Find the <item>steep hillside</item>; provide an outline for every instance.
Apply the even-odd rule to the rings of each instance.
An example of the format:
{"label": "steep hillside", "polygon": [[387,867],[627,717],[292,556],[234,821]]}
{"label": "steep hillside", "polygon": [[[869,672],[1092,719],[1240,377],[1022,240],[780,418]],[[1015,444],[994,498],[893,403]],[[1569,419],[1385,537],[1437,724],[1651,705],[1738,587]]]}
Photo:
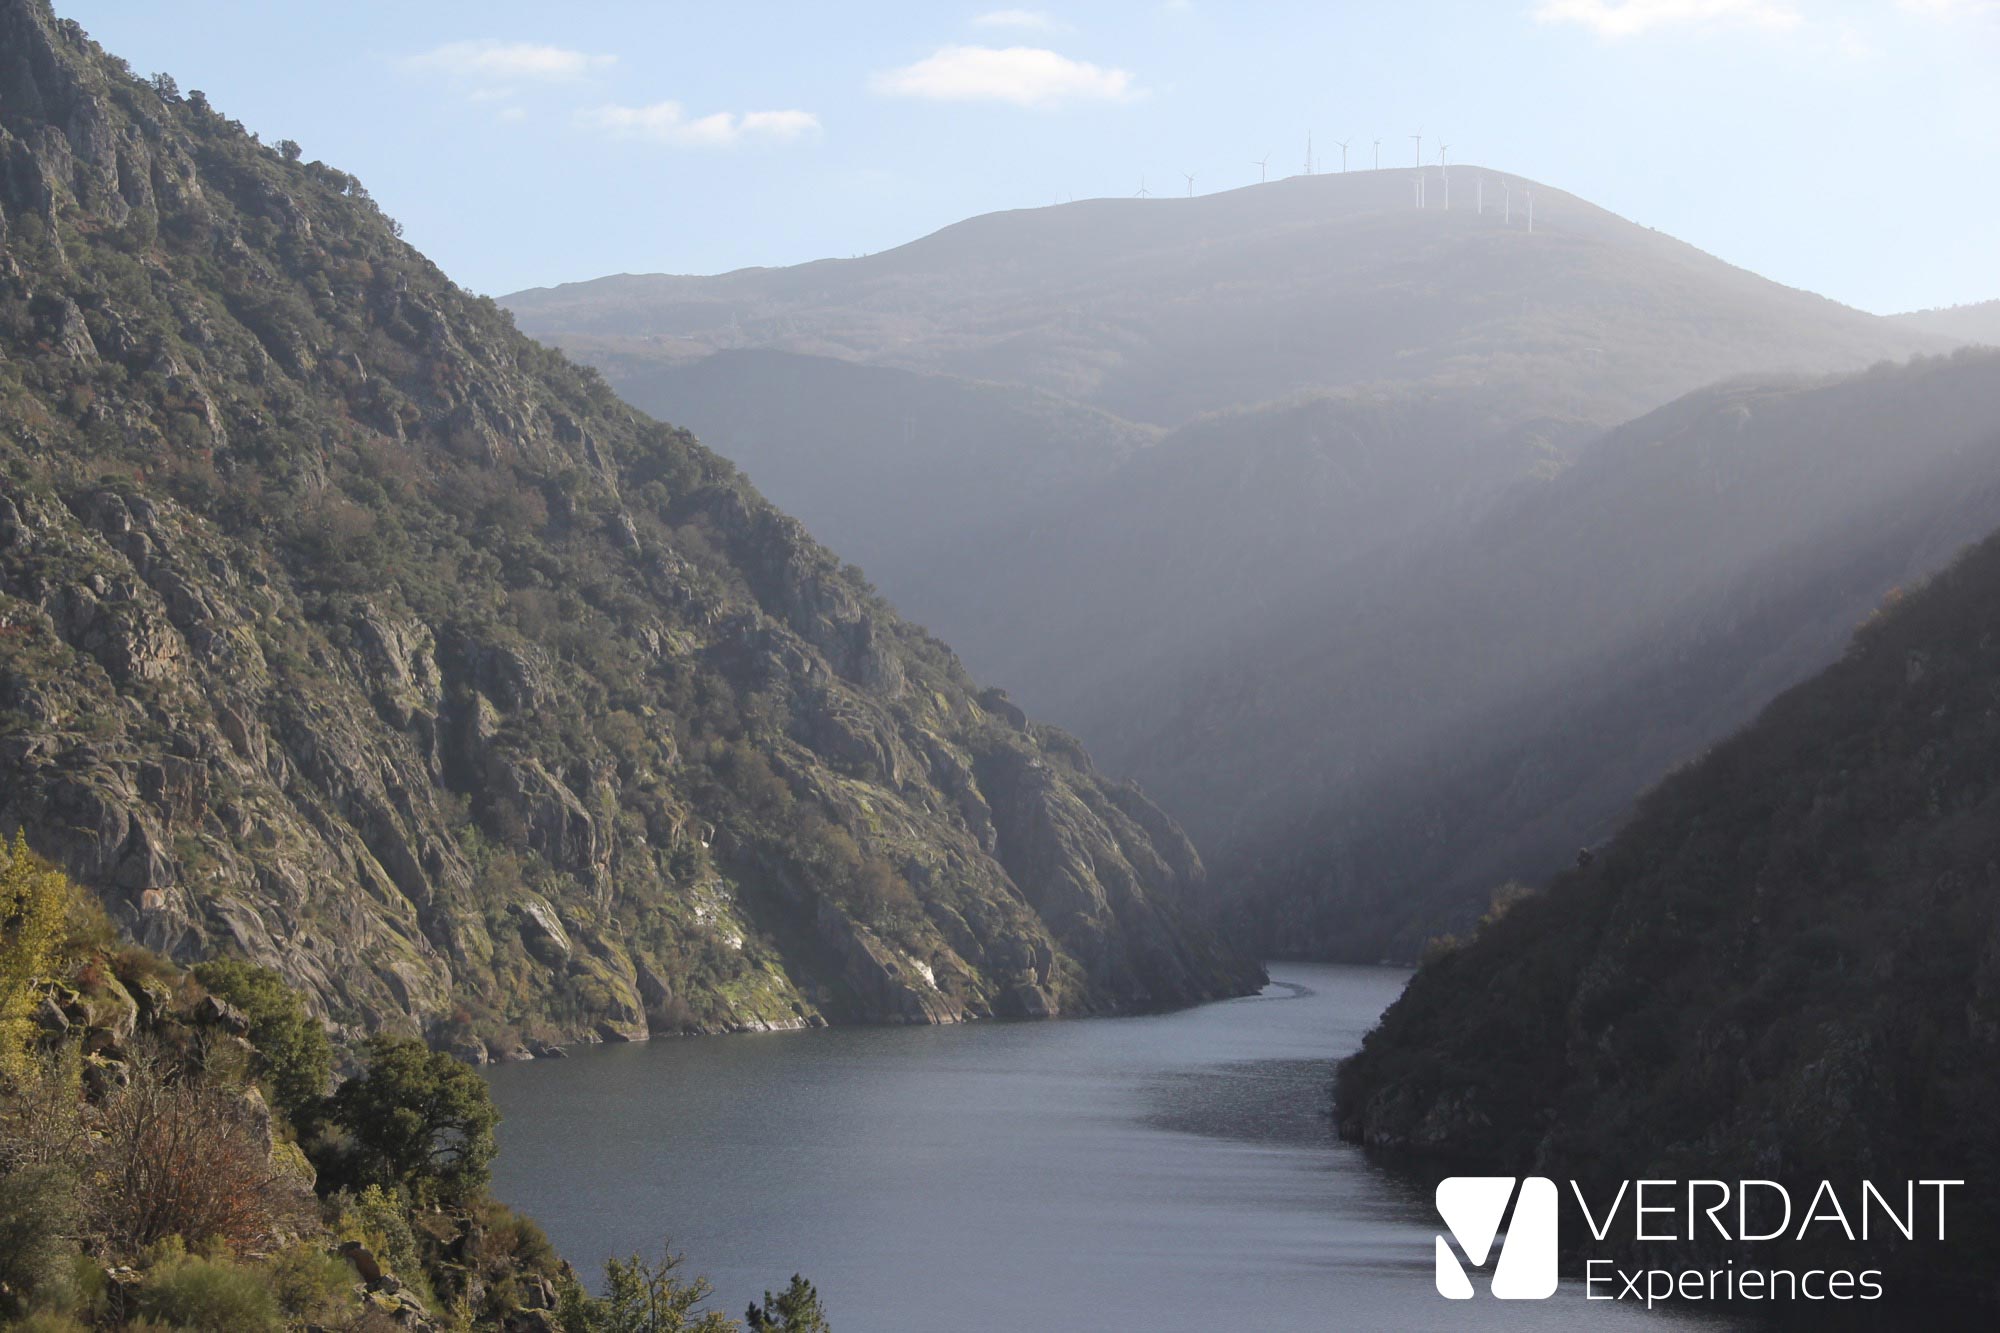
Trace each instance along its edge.
{"label": "steep hillside", "polygon": [[2000,1220],[1991,1184],[2000,1168],[1993,1118],[2000,1113],[2000,848],[2000,539],[1993,539],[1867,624],[1835,666],[1778,699],[1748,728],[1651,792],[1627,827],[1591,862],[1426,964],[1338,1078],[1339,1125],[1346,1137],[1504,1170],[1528,1169],[1583,1179],[1756,1177],[1798,1182],[1942,1178],[1972,1182],[1954,1198],[1948,1244],[1874,1245],[1868,1262],[1940,1270],[1992,1296],[1990,1259]]}
{"label": "steep hillside", "polygon": [[1130,764],[1168,806],[1197,813],[1193,827],[1231,884],[1260,898],[1264,945],[1282,952],[1362,958],[1415,957],[1428,935],[1469,922],[1508,878],[1540,879],[1607,834],[1630,800],[1661,773],[1739,725],[1774,694],[1834,660],[1849,633],[1891,589],[1921,579],[2000,522],[2000,354],[1980,351],[1814,384],[1742,383],[1700,393],[1609,434],[1568,472],[1503,504],[1454,538],[1373,560],[1341,586],[1279,608],[1155,697],[1129,691],[1098,738],[1099,748]]}
{"label": "steep hillside", "polygon": [[[1211,411],[1267,402],[1303,391],[1381,382],[1473,385],[1536,376],[1547,402],[1608,424],[1716,379],[1750,371],[1849,369],[1932,345],[1922,334],[1754,276],[1545,185],[1471,166],[1452,168],[1453,210],[1446,212],[1436,170],[1428,171],[1429,209],[1414,208],[1414,168],[1302,177],[1190,199],[1098,200],[977,217],[879,255],[708,277],[621,276],[514,294],[504,300],[532,334],[620,337],[629,349],[766,347],[938,371],[1040,388],[1139,421],[1172,426]],[[1536,231],[1525,230],[1524,200],[1532,193]],[[1487,209],[1474,212],[1482,179]]]}
{"label": "steep hillside", "polygon": [[[918,609],[934,607],[968,661],[1050,716],[1132,763],[1152,757],[1132,742],[1153,736],[1161,709],[1180,711],[1185,671],[1368,572],[1382,551],[1437,539],[1468,528],[1516,486],[1539,485],[1566,466],[1572,450],[1594,433],[1576,420],[1496,407],[1491,393],[1440,390],[1373,391],[1357,389],[1208,417],[1181,428],[1094,485],[1081,486],[1037,514],[978,534],[900,580],[882,575],[883,586]],[[1183,820],[1248,814],[1206,793]],[[1183,750],[1191,763],[1207,742]]]}
{"label": "steep hillside", "polygon": [[1256,970],[1181,923],[1204,871],[1180,830],[1133,790],[1098,779],[1079,746],[971,682],[948,650],[877,603],[858,578],[688,435],[631,412],[594,376],[519,335],[501,309],[458,288],[407,246],[353,177],[252,137],[193,93],[139,80],[37,0],[0,0],[0,797],[0,818],[102,896],[126,930],[180,958],[236,949],[281,971],[342,1024],[415,1027],[476,1057],[538,1039],[857,1018],[936,1022],[974,1014],[1094,1010],[1191,999],[1244,987]]}
{"label": "steep hillside", "polygon": [[2000,346],[2000,300],[1972,304],[1925,310],[1895,316],[1893,322],[1920,333],[1957,342]]}
{"label": "steep hillside", "polygon": [[558,340],[565,350],[598,367],[625,402],[687,426],[714,450],[735,462],[775,503],[806,521],[812,533],[876,579],[904,613],[931,627],[982,628],[982,622],[961,613],[963,590],[938,572],[989,560],[996,543],[1119,470],[1120,465],[1156,440],[1160,432],[1034,390],[782,352],[734,350],[674,364],[626,353],[617,341],[580,337]]}

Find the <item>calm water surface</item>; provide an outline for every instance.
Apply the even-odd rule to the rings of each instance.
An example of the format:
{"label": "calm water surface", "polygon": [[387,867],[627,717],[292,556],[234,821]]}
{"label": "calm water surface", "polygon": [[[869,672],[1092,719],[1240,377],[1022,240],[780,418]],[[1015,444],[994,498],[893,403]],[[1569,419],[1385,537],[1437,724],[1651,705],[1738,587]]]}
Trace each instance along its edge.
{"label": "calm water surface", "polygon": [[605,1254],[658,1253],[665,1236],[716,1284],[716,1306],[733,1314],[799,1270],[817,1282],[840,1333],[1110,1329],[1223,1333],[1255,1329],[1339,1330],[1535,1329],[1692,1326],[1563,1291],[1546,1303],[1444,1303],[1432,1285],[1434,1217],[1428,1198],[1333,1139],[1323,1116],[1331,1057],[1350,1051],[1407,979],[1399,970],[1279,964],[1265,994],[1154,1017],[732,1036],[580,1050],[572,1059],[494,1068],[490,1080],[504,1115],[495,1191],[542,1222],[562,1252],[591,1274]]}

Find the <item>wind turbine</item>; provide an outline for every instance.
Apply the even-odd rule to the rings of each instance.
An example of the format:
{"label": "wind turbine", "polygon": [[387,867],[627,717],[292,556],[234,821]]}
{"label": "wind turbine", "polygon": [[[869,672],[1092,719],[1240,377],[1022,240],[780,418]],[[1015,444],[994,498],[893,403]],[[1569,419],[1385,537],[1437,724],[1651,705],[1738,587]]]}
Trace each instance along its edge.
{"label": "wind turbine", "polygon": [[1145,177],[1142,175],[1139,186],[1133,197],[1142,198],[1147,198],[1151,197],[1151,193],[1148,189],[1145,182]]}
{"label": "wind turbine", "polygon": [[1194,185],[1195,175],[1192,173],[1183,173],[1187,181],[1188,185],[1188,198],[1194,197]]}
{"label": "wind turbine", "polygon": [[1336,141],[1341,150],[1342,156],[1341,172],[1345,174],[1347,170],[1347,154],[1351,140]]}
{"label": "wind turbine", "polygon": [[1422,132],[1417,133],[1409,136],[1416,144],[1416,164],[1420,172],[1422,167],[1421,150],[1421,145],[1423,137]]}
{"label": "wind turbine", "polygon": [[1446,165],[1446,155],[1449,147],[1448,143],[1441,141],[1439,146],[1441,179],[1444,186],[1444,207],[1447,212],[1450,208],[1449,185],[1448,171]]}
{"label": "wind turbine", "polygon": [[1264,183],[1267,179],[1266,168],[1271,154],[1267,153],[1264,158],[1255,160],[1254,164],[1259,166],[1260,170],[1260,183]]}
{"label": "wind turbine", "polygon": [[1380,148],[1383,141],[1379,138],[1373,139],[1373,166],[1375,170],[1380,170]]}
{"label": "wind turbine", "polygon": [[1312,133],[1309,131],[1307,136],[1305,161],[1304,166],[1304,174],[1311,176],[1314,172]]}

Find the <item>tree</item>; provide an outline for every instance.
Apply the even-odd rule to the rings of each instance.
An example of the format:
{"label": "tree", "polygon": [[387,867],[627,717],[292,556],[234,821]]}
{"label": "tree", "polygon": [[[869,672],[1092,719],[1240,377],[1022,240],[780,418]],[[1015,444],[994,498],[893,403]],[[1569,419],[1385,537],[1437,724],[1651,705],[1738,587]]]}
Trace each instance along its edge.
{"label": "tree", "polygon": [[11,845],[0,844],[0,1074],[16,1074],[24,1068],[32,1029],[31,1013],[58,950],[58,946],[74,890],[66,877],[30,852],[23,835],[17,832]]}
{"label": "tree", "polygon": [[282,139],[275,145],[286,162],[296,162],[302,157],[302,148],[296,141],[289,139]]}
{"label": "tree", "polygon": [[351,1138],[344,1163],[355,1183],[407,1189],[417,1199],[464,1198],[487,1184],[499,1115],[485,1084],[470,1067],[415,1040],[377,1035],[367,1042],[367,1071],[343,1084],[327,1103],[328,1118]]}
{"label": "tree", "polygon": [[605,1265],[606,1295],[597,1299],[574,1287],[566,1300],[565,1326],[580,1333],[731,1333],[737,1326],[719,1311],[704,1311],[699,1308],[713,1292],[710,1282],[699,1276],[683,1280],[676,1275],[686,1260],[668,1247],[659,1262],[648,1261],[635,1254],[627,1260],[608,1259]]}
{"label": "tree", "polygon": [[240,960],[214,960],[196,965],[194,975],[210,993],[241,1010],[250,1022],[249,1036],[258,1053],[259,1077],[275,1106],[303,1133],[309,1130],[321,1107],[333,1067],[332,1049],[324,1027],[308,1013],[302,999],[274,971]]}
{"label": "tree", "polygon": [[813,1284],[795,1273],[786,1291],[775,1296],[767,1290],[761,1309],[754,1304],[746,1311],[746,1323],[751,1330],[767,1329],[777,1333],[830,1333],[830,1325]]}

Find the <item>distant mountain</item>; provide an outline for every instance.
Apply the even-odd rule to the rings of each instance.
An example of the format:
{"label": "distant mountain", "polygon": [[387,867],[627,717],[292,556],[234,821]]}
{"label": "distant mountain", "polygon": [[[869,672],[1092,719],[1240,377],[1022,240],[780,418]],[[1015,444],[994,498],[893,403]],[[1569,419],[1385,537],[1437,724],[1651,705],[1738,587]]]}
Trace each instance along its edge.
{"label": "distant mountain", "polygon": [[1233,889],[1257,900],[1262,947],[1314,956],[1414,958],[1429,935],[1470,922],[1506,879],[1538,880],[1608,833],[1631,800],[1661,773],[1736,727],[1774,694],[1835,659],[1848,634],[1894,589],[1920,580],[2000,522],[2000,354],[1979,351],[1807,385],[1750,381],[1701,392],[1610,433],[1558,478],[1513,496],[1464,532],[1380,557],[1325,593],[1275,609],[1153,696],[1134,690],[1106,708],[1100,746],[1141,772],[1169,807],[1185,810]]}
{"label": "distant mountain", "polygon": [[916,1022],[1130,1008],[1242,991],[1259,972],[1188,919],[1204,867],[1178,827],[1132,788],[1100,778],[1077,742],[972,682],[947,647],[893,614],[839,561],[691,436],[631,411],[595,376],[516,332],[504,310],[455,286],[407,244],[351,175],[257,139],[170,80],[141,81],[40,0],[0,0],[0,816],[101,898],[122,929],[180,958],[236,952],[280,970],[339,1024],[414,1029],[475,1059],[531,1041],[850,1020]]}
{"label": "distant mountain", "polygon": [[776,504],[809,517],[813,533],[886,584],[902,611],[928,624],[974,626],[956,613],[961,595],[939,573],[988,558],[995,542],[1103,481],[1162,433],[1035,390],[789,353],[745,349],[669,363],[625,353],[618,343],[583,337],[562,340],[567,351],[594,363],[627,402],[680,423],[749,471]]}
{"label": "distant mountain", "polygon": [[[1308,390],[1380,383],[1476,386],[1534,381],[1539,403],[1608,424],[1732,373],[1854,368],[1933,345],[1922,334],[1768,281],[1541,184],[1472,166],[1452,168],[1453,209],[1445,212],[1436,171],[1429,172],[1432,208],[1413,208],[1414,168],[1301,177],[1185,200],[1098,200],[976,217],[882,254],[706,277],[616,276],[503,297],[526,331],[541,337],[587,334],[659,353],[759,346],[1032,386],[1142,422],[1175,426],[1207,412],[1265,403]],[[1532,193],[1536,231],[1528,233],[1524,213]]]}
{"label": "distant mountain", "polygon": [[[2000,537],[1871,618],[1835,665],[1770,704],[1750,726],[1650,792],[1629,824],[1591,862],[1505,912],[1466,943],[1437,951],[1338,1077],[1340,1133],[1375,1146],[1434,1155],[1460,1169],[1544,1173],[1596,1187],[1623,1179],[1772,1179],[1809,1193],[1827,1179],[1852,1199],[1860,1181],[1958,1180],[1942,1241],[1926,1228],[1912,1244],[1879,1232],[1865,1251],[1837,1236],[1838,1262],[1884,1269],[1893,1295],[1921,1300],[1962,1292],[1992,1304],[1991,1256],[2000,1239],[2000,1203],[1988,1185],[2000,1172],[2000,835],[2000,711]],[[1772,1262],[1778,1247],[1733,1248],[1711,1239],[1706,1245],[1649,1247],[1673,1268]],[[1788,1263],[1803,1269],[1827,1252],[1800,1247]]]}
{"label": "distant mountain", "polygon": [[1981,303],[1918,311],[1892,317],[1896,323],[1920,333],[1963,343],[2000,346],[2000,299]]}
{"label": "distant mountain", "polygon": [[[1158,719],[1184,713],[1178,690],[1215,655],[1370,570],[1381,553],[1465,529],[1515,487],[1540,485],[1567,465],[1573,450],[1596,433],[1573,419],[1495,413],[1488,394],[1408,390],[1355,390],[1207,417],[1177,430],[1094,485],[1079,488],[1032,519],[997,530],[904,576],[914,612],[951,627],[967,660],[1151,780],[1166,774],[1146,751]],[[1211,830],[1241,813],[1233,797],[1212,805],[1217,788],[1183,813]],[[1209,742],[1183,738],[1180,762],[1193,763]]]}

